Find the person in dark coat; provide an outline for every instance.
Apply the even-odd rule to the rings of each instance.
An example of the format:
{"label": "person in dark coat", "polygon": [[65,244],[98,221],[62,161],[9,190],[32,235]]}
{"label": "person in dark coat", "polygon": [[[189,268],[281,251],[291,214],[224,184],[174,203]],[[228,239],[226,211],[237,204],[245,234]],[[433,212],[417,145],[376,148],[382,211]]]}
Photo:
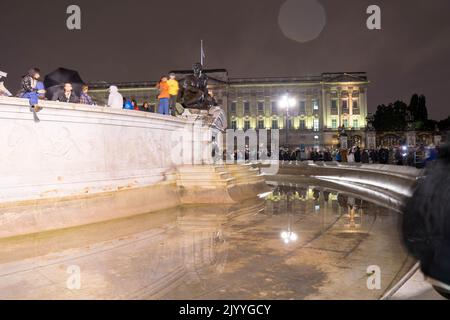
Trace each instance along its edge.
{"label": "person in dark coat", "polygon": [[357,163],[361,163],[361,151],[359,147],[357,147],[354,155],[355,159],[356,164]]}
{"label": "person in dark coat", "polygon": [[361,158],[361,162],[364,164],[369,164],[370,162],[369,152],[367,150],[363,150]]}
{"label": "person in dark coat", "polygon": [[447,145],[442,151],[441,156],[437,163],[426,171],[425,178],[419,182],[412,197],[407,203],[404,208],[403,231],[403,235],[406,246],[412,255],[420,261],[422,270],[425,275],[428,279],[443,296],[450,298],[450,180],[450,145]]}
{"label": "person in dark coat", "polygon": [[56,98],[57,101],[68,103],[79,103],[79,97],[75,95],[75,94],[73,91],[73,87],[71,83],[66,83],[64,86],[64,91],[59,93]]}
{"label": "person in dark coat", "polygon": [[383,147],[379,150],[379,156],[378,154],[379,159],[379,163],[382,164],[388,164],[389,162],[389,150]]}
{"label": "person in dark coat", "polygon": [[17,95],[20,98],[24,98],[29,99],[30,107],[35,109],[36,113],[41,109],[38,105],[39,99],[39,94],[43,92],[36,87],[40,78],[40,69],[36,68],[31,68],[26,75],[22,77],[20,90]]}

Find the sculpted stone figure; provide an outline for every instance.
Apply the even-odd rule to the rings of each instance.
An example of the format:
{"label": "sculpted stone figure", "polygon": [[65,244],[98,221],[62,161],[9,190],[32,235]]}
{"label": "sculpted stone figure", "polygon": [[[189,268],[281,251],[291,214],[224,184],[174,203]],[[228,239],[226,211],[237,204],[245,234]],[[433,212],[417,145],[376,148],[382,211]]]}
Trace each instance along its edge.
{"label": "sculpted stone figure", "polygon": [[203,73],[203,66],[199,63],[195,63],[193,66],[193,74],[186,77],[183,82],[180,92],[179,100],[184,108],[190,109],[209,110],[215,104],[213,99],[208,92],[207,85],[208,79],[207,75]]}

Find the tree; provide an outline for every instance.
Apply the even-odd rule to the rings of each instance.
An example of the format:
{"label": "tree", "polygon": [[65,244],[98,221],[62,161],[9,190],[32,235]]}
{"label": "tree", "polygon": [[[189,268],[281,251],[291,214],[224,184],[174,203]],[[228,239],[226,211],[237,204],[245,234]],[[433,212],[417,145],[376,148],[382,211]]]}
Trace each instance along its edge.
{"label": "tree", "polygon": [[450,131],[450,115],[448,118],[443,120],[438,123],[438,126],[441,131]]}
{"label": "tree", "polygon": [[387,106],[383,105],[378,106],[377,111],[374,116],[374,126],[377,131],[396,131],[403,130],[406,126],[406,122],[405,117],[408,106],[404,102],[400,101],[396,101],[396,102]]}
{"label": "tree", "polygon": [[417,119],[418,115],[419,103],[419,98],[418,94],[414,94],[411,99],[411,100],[410,104],[408,108],[411,112],[415,119]]}
{"label": "tree", "polygon": [[450,130],[450,117],[447,119],[439,122],[429,119],[426,103],[426,97],[423,95],[414,94],[411,98],[409,106],[402,101],[397,101],[388,105],[379,105],[374,116],[374,126],[377,131],[402,131],[407,127],[406,117],[409,110],[414,118],[414,128],[417,130],[434,131],[437,124],[441,131]]}
{"label": "tree", "polygon": [[422,94],[419,98],[418,103],[418,108],[417,115],[419,120],[425,122],[428,120],[428,111],[426,105],[426,97],[423,95]]}

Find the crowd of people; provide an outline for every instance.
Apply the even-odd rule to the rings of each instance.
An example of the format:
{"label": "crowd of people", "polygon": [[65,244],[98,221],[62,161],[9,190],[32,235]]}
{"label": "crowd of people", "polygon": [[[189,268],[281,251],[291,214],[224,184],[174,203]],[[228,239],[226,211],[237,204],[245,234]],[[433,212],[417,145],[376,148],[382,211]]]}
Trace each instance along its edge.
{"label": "crowd of people", "polygon": [[[75,91],[72,83],[68,82],[61,85],[61,89],[54,92],[49,96],[43,82],[41,80],[41,72],[39,68],[32,68],[22,77],[20,89],[16,96],[21,98],[25,98],[29,100],[30,107],[37,112],[43,108],[39,105],[39,101],[48,99],[66,103],[76,103],[93,106],[98,105],[95,101],[89,94],[89,89],[88,85],[82,85],[81,92],[78,96]],[[156,86],[159,90],[158,101],[158,109],[146,102],[141,105],[133,98],[123,97],[117,86],[111,85],[108,90],[109,94],[106,107],[110,107],[113,109],[123,109],[157,113],[165,115],[175,115],[177,100],[180,88],[175,74],[172,73],[168,76],[163,76]],[[5,87],[2,80],[0,87],[0,96],[13,96]],[[2,73],[2,77],[6,77],[6,73]]]}
{"label": "crowd of people", "polygon": [[[433,145],[426,146],[422,145],[414,147],[407,147],[403,146],[395,147],[379,147],[375,149],[365,149],[355,146],[348,150],[335,148],[336,149],[322,148],[304,148],[306,149],[297,148],[293,150],[285,147],[279,148],[279,161],[293,161],[300,162],[304,161],[325,162],[330,162],[364,164],[380,164],[406,166],[410,166],[420,168],[424,168],[428,162],[432,162],[438,159],[440,154],[440,148]],[[235,150],[231,152],[224,151],[223,160],[231,160],[229,159],[251,161],[272,158],[272,153],[269,149],[268,153],[263,158],[261,149],[251,151],[248,146],[243,150]]]}
{"label": "crowd of people", "polygon": [[365,149],[355,146],[348,150],[340,149],[328,149],[310,148],[302,149],[298,148],[294,150],[287,148],[280,148],[279,155],[279,159],[283,161],[335,161],[341,163],[383,164],[402,165],[421,167],[425,166],[427,162],[433,161],[437,159],[439,155],[439,147],[432,145],[426,146],[422,145],[418,145],[414,147],[399,146],[393,147],[385,147],[381,146],[375,149]]}

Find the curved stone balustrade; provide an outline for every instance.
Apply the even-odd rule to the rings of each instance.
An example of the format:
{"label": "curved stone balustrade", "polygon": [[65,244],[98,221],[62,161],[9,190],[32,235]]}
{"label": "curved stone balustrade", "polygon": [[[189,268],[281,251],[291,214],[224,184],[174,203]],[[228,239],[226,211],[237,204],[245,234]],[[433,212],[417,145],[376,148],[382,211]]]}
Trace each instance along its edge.
{"label": "curved stone balustrade", "polygon": [[364,198],[370,199],[381,205],[387,206],[391,208],[398,209],[402,206],[406,198],[411,196],[414,187],[417,181],[423,174],[423,170],[419,170],[415,168],[389,165],[367,164],[344,164],[333,162],[315,162],[309,161],[305,162],[281,162],[278,174],[266,176],[266,180],[274,182],[283,181],[290,181],[293,183],[300,180],[315,178],[329,183],[330,187],[337,188],[342,191],[353,192]]}

